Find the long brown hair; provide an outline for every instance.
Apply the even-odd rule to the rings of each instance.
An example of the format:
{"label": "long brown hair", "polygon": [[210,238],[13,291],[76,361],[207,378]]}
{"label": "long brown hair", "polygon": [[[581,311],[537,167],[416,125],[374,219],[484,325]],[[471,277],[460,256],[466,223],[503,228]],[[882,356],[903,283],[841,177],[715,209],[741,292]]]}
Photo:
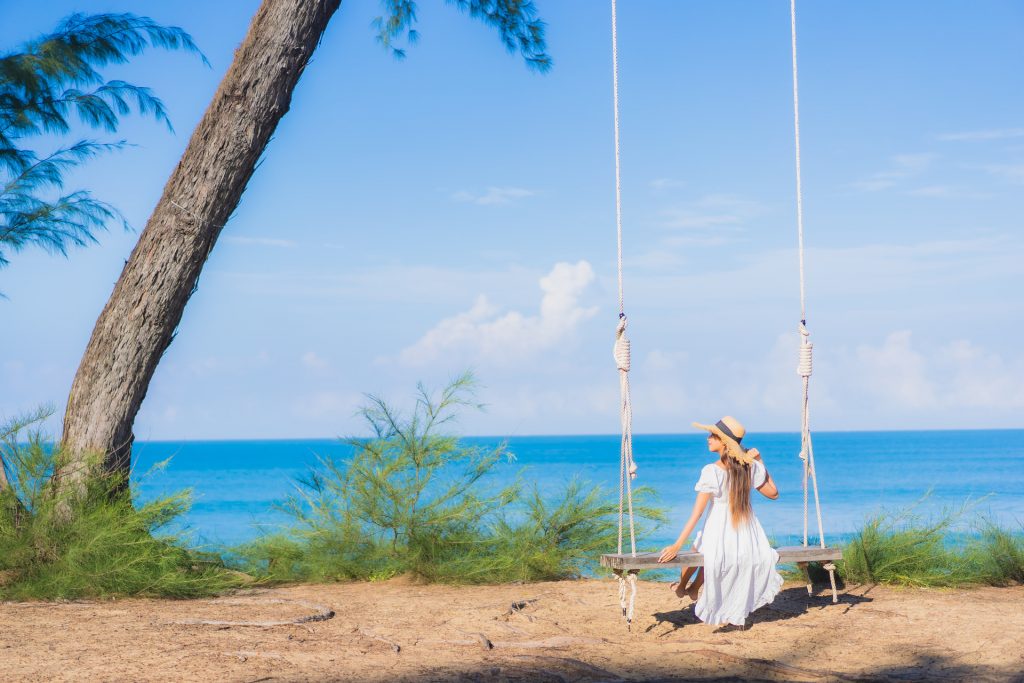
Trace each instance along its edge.
{"label": "long brown hair", "polygon": [[729,501],[733,527],[737,527],[752,515],[752,509],[750,500],[751,490],[751,478],[750,465],[742,463],[735,459],[722,454],[721,459],[726,468],[729,475]]}

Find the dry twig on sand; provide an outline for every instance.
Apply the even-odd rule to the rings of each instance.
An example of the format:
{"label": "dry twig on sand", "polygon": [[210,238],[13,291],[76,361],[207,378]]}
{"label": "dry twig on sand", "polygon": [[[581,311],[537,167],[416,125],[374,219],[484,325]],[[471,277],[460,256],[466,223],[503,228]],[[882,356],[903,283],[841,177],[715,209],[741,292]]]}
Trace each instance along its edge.
{"label": "dry twig on sand", "polygon": [[609,643],[606,639],[598,638],[562,636],[556,636],[538,640],[516,641],[492,641],[481,633],[473,633],[476,638],[459,640],[443,639],[417,640],[415,645],[444,645],[467,646],[481,646],[486,649],[554,649],[585,645],[599,645]]}
{"label": "dry twig on sand", "polygon": [[289,620],[261,621],[234,621],[212,620],[185,620],[166,622],[165,623],[175,625],[207,625],[225,628],[236,627],[271,627],[296,625],[329,620],[335,616],[335,612],[328,607],[304,601],[285,599],[266,599],[261,601],[243,600],[218,600],[210,601],[210,604],[239,606],[241,605],[278,604],[295,604],[315,610],[313,614],[308,615]]}
{"label": "dry twig on sand", "polygon": [[380,635],[368,629],[358,627],[352,631],[357,632],[371,639],[387,644],[396,654],[401,652],[401,647],[398,643]]}

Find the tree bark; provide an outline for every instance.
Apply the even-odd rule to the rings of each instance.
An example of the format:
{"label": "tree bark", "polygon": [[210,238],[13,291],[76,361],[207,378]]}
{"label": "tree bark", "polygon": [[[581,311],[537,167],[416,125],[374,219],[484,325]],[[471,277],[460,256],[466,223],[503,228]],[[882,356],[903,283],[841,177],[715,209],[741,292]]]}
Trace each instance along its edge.
{"label": "tree bark", "polygon": [[97,322],[72,385],[63,426],[62,448],[65,460],[56,477],[57,488],[79,488],[89,474],[87,453],[102,452],[105,470],[123,475],[127,482],[133,439],[133,424],[159,360],[172,341],[187,302],[196,287],[200,272],[222,229],[236,207],[277,124],[289,108],[293,90],[341,0],[263,0],[230,67],[191,138]]}

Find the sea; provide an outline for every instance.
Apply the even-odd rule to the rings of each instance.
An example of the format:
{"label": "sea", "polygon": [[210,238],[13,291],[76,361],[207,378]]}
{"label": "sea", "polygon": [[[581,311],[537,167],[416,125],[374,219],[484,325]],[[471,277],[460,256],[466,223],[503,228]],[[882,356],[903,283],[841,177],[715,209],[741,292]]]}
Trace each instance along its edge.
{"label": "sea", "polygon": [[[833,544],[846,540],[871,517],[882,512],[910,514],[927,519],[967,505],[964,533],[971,533],[969,521],[982,517],[1019,532],[1024,530],[1024,429],[857,432],[818,432],[812,437],[825,538]],[[289,519],[275,506],[296,491],[296,482],[324,459],[343,459],[352,452],[342,440],[318,440],[146,441],[135,443],[133,476],[141,501],[188,488],[194,503],[174,531],[184,531],[193,545],[212,548],[231,546],[283,528]],[[617,502],[620,440],[619,435],[575,435],[565,436],[466,437],[466,444],[493,448],[505,442],[512,456],[498,463],[487,485],[496,486],[520,477],[528,484],[536,484],[543,495],[554,496],[574,479],[600,486]],[[686,521],[695,499],[693,486],[703,465],[713,460],[702,434],[634,435],[634,456],[639,468],[634,485],[650,487],[669,514],[669,523],[637,540],[639,549],[656,550],[673,541]],[[757,434],[750,445],[757,446],[781,493],[774,502],[754,495],[754,509],[767,534],[779,545],[801,541],[803,532],[802,463],[799,458],[800,434],[794,433]],[[811,537],[818,537],[812,495],[810,510]]]}

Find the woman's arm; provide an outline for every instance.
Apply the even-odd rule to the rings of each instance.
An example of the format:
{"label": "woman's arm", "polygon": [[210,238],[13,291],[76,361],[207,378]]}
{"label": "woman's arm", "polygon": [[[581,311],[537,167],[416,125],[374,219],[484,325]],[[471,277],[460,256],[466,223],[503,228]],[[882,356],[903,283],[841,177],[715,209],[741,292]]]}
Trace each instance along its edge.
{"label": "woman's arm", "polygon": [[[758,492],[773,501],[779,497],[779,493],[773,479],[765,467],[765,480],[760,487],[757,488]],[[762,466],[765,466],[759,452],[756,448],[752,448],[747,451],[757,461],[761,461]]]}
{"label": "woman's arm", "polygon": [[711,493],[702,492],[697,495],[691,516],[679,537],[675,543],[664,548],[659,558],[659,562],[668,562],[674,559],[696,526],[704,512],[711,498]]}

